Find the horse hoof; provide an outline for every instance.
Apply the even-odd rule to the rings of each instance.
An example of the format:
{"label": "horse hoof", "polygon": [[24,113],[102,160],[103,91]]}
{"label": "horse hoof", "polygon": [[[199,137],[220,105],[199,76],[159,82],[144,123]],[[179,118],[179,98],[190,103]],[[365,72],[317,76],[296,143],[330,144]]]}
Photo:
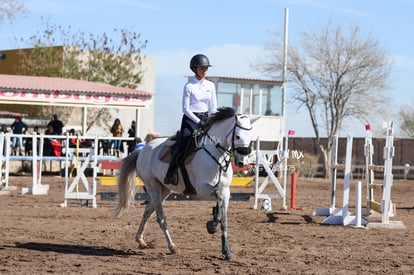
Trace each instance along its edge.
{"label": "horse hoof", "polygon": [[139,246],[140,249],[144,249],[148,247],[147,243],[141,239],[137,239],[136,241],[138,242]]}
{"label": "horse hoof", "polygon": [[213,234],[217,232],[218,227],[217,223],[216,223],[213,221],[208,221],[206,225],[208,233],[211,234]]}
{"label": "horse hoof", "polygon": [[170,246],[170,250],[169,248],[171,254],[178,254],[178,250],[177,247],[173,246],[171,248]]}
{"label": "horse hoof", "polygon": [[236,257],[233,253],[230,252],[228,253],[224,256],[225,261],[226,260],[231,261],[236,259]]}

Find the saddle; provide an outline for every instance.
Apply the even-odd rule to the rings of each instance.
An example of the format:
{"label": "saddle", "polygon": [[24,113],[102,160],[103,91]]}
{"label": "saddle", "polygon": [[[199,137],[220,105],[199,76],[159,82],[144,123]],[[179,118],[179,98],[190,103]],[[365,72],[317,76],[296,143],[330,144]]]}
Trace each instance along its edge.
{"label": "saddle", "polygon": [[[176,135],[171,136],[165,141],[163,146],[158,154],[158,159],[162,162],[166,163],[170,163],[175,153],[179,153],[176,151],[178,144],[179,130]],[[187,164],[192,161],[195,155],[194,153],[196,150],[195,142],[194,141],[194,137],[190,139],[190,142],[187,146],[185,152],[183,152],[182,161],[183,159],[182,164]]]}
{"label": "saddle", "polygon": [[182,154],[178,157],[181,159],[179,167],[181,171],[183,178],[185,186],[185,190],[184,190],[183,194],[188,195],[197,195],[196,191],[194,187],[191,183],[185,165],[192,161],[195,155],[195,153],[198,149],[196,146],[195,140],[199,141],[204,134],[205,133],[196,131],[193,135],[186,147],[185,151],[181,153],[177,152],[179,132],[175,135],[168,138],[165,142],[158,155],[158,159],[162,162],[166,163],[170,163],[175,154]]}

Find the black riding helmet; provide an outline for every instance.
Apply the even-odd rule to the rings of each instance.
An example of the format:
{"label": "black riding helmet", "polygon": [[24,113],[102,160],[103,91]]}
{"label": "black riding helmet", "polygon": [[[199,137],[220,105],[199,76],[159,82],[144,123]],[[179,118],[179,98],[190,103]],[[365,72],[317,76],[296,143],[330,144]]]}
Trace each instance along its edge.
{"label": "black riding helmet", "polygon": [[197,54],[191,58],[190,64],[190,68],[194,73],[195,71],[195,67],[210,67],[212,66],[209,61],[209,60],[206,55],[201,54]]}

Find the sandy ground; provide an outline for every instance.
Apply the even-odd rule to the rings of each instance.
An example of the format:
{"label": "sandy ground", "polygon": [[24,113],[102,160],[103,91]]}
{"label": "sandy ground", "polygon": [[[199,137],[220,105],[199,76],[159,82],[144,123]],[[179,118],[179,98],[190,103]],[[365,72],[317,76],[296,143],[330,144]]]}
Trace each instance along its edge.
{"label": "sandy ground", "polygon": [[[213,201],[167,201],[165,207],[171,235],[179,250],[178,254],[169,254],[162,232],[153,217],[147,229],[146,239],[151,245],[150,249],[139,250],[134,237],[143,211],[140,201],[125,215],[118,219],[113,217],[110,210],[116,202],[98,199],[98,208],[82,207],[80,201],[72,200],[66,209],[59,206],[63,201],[64,180],[60,177],[43,177],[43,183],[50,185],[49,195],[21,195],[21,188],[30,185],[31,177],[11,177],[9,185],[16,188],[10,195],[0,195],[0,274],[7,274],[206,274],[409,274],[414,274],[414,181],[394,181],[392,196],[397,215],[390,220],[403,222],[407,229],[355,229],[351,227],[322,225],[323,217],[311,215],[317,208],[329,206],[329,183],[323,180],[298,179],[296,207],[302,209],[282,210],[282,201],[272,200],[272,211],[252,210],[253,197],[248,201],[231,201],[229,211],[229,237],[232,250],[238,257],[233,261],[222,260],[220,232],[210,236],[206,230],[206,223],[211,217]],[[252,187],[232,187],[232,193],[254,193]],[[98,192],[115,191],[115,187],[106,187],[98,185]],[[353,188],[351,192],[350,211],[355,206]],[[276,194],[276,188],[271,185],[265,192]],[[379,219],[374,215],[366,217],[370,222]],[[339,183],[337,196],[341,197],[342,187]],[[336,205],[341,205],[342,201],[338,197]],[[291,202],[288,194],[288,207]]]}

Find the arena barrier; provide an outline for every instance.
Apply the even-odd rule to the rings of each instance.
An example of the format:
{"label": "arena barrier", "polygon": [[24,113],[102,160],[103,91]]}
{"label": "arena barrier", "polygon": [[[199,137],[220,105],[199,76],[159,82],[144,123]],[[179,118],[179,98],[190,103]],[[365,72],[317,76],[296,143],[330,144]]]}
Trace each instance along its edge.
{"label": "arena barrier", "polygon": [[[21,135],[6,133],[0,133],[0,157],[1,171],[0,176],[1,190],[8,190],[9,186],[9,181],[10,161],[31,161],[32,177],[31,184],[27,187],[22,188],[22,194],[47,195],[49,186],[41,184],[42,178],[42,169],[45,162],[50,161],[58,161],[63,163],[65,176],[65,185],[64,202],[60,205],[66,208],[68,199],[87,200],[91,200],[93,207],[96,207],[96,181],[98,170],[98,161],[118,161],[121,159],[112,156],[98,155],[98,145],[100,140],[110,140],[118,138],[81,136],[43,135]],[[32,146],[30,155],[12,155],[11,148],[11,140],[14,136],[32,140]],[[56,141],[60,144],[60,148],[53,148],[55,155],[51,156],[44,154],[44,149],[45,139]],[[94,142],[87,148],[81,148],[79,145],[79,140],[90,140]],[[77,147],[71,149],[69,139],[77,139]],[[90,177],[86,176],[87,167],[94,174]],[[129,140],[129,138],[122,138],[122,140]],[[92,182],[87,182],[89,178]]]}
{"label": "arena barrier", "polygon": [[[42,185],[40,181],[40,176],[41,170],[39,164],[39,160],[40,158],[37,153],[37,140],[36,135],[18,135],[7,133],[0,133],[0,155],[1,171],[0,176],[2,188],[4,190],[8,190],[9,186],[9,181],[10,161],[18,160],[25,161],[31,161],[32,171],[32,181],[30,186],[22,189],[22,194],[33,194],[38,195],[47,194],[49,187],[48,185]],[[13,137],[20,138],[33,138],[33,155],[30,156],[12,155],[11,148],[12,143],[11,141]]]}
{"label": "arena barrier", "polygon": [[[283,199],[283,208],[287,210],[286,201],[286,177],[287,173],[288,143],[288,139],[286,136],[285,143],[285,150],[280,149],[281,146],[279,142],[277,150],[260,150],[260,141],[257,137],[256,144],[256,152],[255,175],[255,183],[254,202],[252,208],[257,210],[258,204],[258,200],[261,199],[262,201],[261,209],[268,211],[272,210],[271,199]],[[268,194],[264,193],[266,188],[270,181],[272,182],[278,193]],[[259,170],[261,164],[267,173],[266,177],[260,185],[259,182]],[[279,182],[275,175],[275,171],[283,171],[284,179],[283,187]],[[273,160],[274,156],[277,156],[277,162],[271,167]],[[283,163],[282,170],[281,168],[282,162]]]}
{"label": "arena barrier", "polygon": [[[120,167],[122,163],[121,161],[110,161],[106,160],[104,161],[98,161],[99,170],[101,170],[103,175],[97,176],[97,180],[99,181],[101,185],[106,186],[115,186],[117,183],[117,176],[116,178],[117,171]],[[250,186],[250,183],[254,181],[254,177],[233,177],[232,179],[231,186],[236,187],[246,187]],[[136,180],[136,186],[143,186],[144,184],[141,179],[137,177]],[[107,170],[111,170],[111,175],[106,175]],[[235,167],[233,169],[243,171],[245,170]],[[231,166],[234,166],[233,162]]]}

